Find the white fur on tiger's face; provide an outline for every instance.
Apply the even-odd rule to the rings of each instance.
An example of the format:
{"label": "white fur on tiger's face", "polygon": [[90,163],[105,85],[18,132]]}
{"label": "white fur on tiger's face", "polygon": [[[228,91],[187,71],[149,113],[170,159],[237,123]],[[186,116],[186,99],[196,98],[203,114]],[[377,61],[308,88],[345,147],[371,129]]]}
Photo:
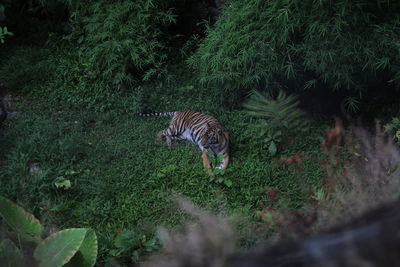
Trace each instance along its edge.
{"label": "white fur on tiger's face", "polygon": [[[223,155],[224,159],[220,165],[215,167],[222,169],[226,169],[229,162],[229,135],[225,128],[212,116],[197,112],[188,110],[186,111],[168,112],[160,113],[138,114],[142,116],[168,116],[172,117],[169,127],[159,132],[158,136],[164,140],[165,140],[169,146],[173,140],[187,140],[197,145],[201,149],[203,162],[204,167],[211,169],[210,161],[206,153],[210,152],[214,155]],[[211,174],[210,169],[207,173]]]}

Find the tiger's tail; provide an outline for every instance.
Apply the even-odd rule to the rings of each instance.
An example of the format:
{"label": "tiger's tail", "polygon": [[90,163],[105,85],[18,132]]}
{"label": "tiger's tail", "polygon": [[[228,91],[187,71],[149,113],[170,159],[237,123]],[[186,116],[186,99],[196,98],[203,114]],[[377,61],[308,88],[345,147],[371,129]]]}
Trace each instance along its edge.
{"label": "tiger's tail", "polygon": [[148,116],[146,117],[153,116],[160,116],[171,117],[175,116],[176,112],[156,112],[152,113],[138,113],[139,116]]}

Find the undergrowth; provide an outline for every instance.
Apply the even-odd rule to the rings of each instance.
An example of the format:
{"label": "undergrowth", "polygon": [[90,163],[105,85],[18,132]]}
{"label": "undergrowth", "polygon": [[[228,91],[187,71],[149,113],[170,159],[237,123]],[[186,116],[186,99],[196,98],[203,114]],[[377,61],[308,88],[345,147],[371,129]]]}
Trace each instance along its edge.
{"label": "undergrowth", "polygon": [[[115,110],[99,112],[82,109],[73,109],[25,98],[16,104],[17,118],[7,121],[7,130],[1,133],[0,148],[3,152],[1,160],[0,194],[13,200],[39,217],[41,221],[53,224],[60,228],[73,227],[91,227],[96,231],[99,241],[99,262],[103,262],[116,255],[120,262],[130,262],[134,251],[142,256],[146,250],[118,250],[115,239],[121,231],[132,231],[150,241],[158,225],[174,228],[182,223],[186,215],[174,207],[173,195],[185,195],[198,206],[207,207],[215,212],[240,216],[241,245],[248,246],[260,238],[256,233],[258,219],[254,212],[269,198],[265,188],[274,188],[282,193],[286,200],[283,204],[294,208],[301,207],[307,197],[302,189],[306,185],[319,186],[323,172],[318,163],[323,154],[320,147],[320,137],[325,127],[314,123],[308,136],[293,136],[293,142],[282,148],[276,157],[272,157],[265,149],[260,147],[251,134],[242,130],[251,118],[242,111],[225,111],[205,102],[203,111],[200,104],[187,103],[184,97],[179,98],[167,93],[163,99],[167,104],[160,111],[170,111],[175,104],[179,108],[191,107],[217,117],[229,130],[232,138],[231,153],[232,162],[223,177],[231,182],[230,187],[212,180],[203,169],[198,148],[186,142],[178,142],[171,148],[155,142],[157,132],[167,127],[169,121],[164,118],[145,118]],[[289,156],[302,150],[308,160],[304,161],[304,168],[300,174],[296,169],[279,162],[279,157]],[[70,187],[57,187],[56,182],[70,181]],[[252,227],[255,232],[249,231]]]}

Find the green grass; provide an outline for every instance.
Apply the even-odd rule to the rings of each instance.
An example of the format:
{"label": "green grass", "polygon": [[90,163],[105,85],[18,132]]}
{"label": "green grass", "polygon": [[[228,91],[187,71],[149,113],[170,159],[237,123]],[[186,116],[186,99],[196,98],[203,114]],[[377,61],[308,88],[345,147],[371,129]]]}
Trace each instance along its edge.
{"label": "green grass", "polygon": [[[248,231],[257,224],[256,211],[261,209],[261,204],[268,202],[266,188],[272,188],[280,192],[284,199],[284,205],[298,209],[310,196],[305,194],[304,186],[320,186],[324,172],[318,165],[319,159],[323,157],[320,147],[320,137],[326,127],[315,122],[309,134],[295,137],[290,145],[282,146],[278,155],[272,158],[248,132],[250,118],[242,111],[228,111],[216,108],[206,102],[204,110],[200,109],[201,103],[197,102],[191,105],[196,109],[214,115],[229,129],[232,140],[231,164],[225,175],[234,183],[230,188],[211,181],[202,166],[199,149],[187,142],[176,142],[172,149],[156,141],[156,133],[169,125],[169,119],[162,117],[140,117],[132,113],[122,113],[117,110],[98,113],[86,110],[76,110],[25,98],[17,105],[18,115],[8,123],[0,138],[1,161],[0,180],[0,194],[15,201],[46,224],[53,224],[61,229],[69,227],[92,227],[99,238],[99,262],[104,261],[114,247],[114,240],[120,228],[132,230],[139,234],[153,235],[158,226],[163,225],[169,228],[179,227],[187,217],[178,209],[173,197],[183,195],[201,207],[230,216],[240,216],[239,233],[242,233],[242,244],[250,244],[259,238]],[[304,151],[306,159],[303,171],[298,172],[294,168],[278,164],[279,157],[292,155],[299,151]],[[175,99],[179,109],[190,105],[184,97],[165,96],[165,103],[172,103]],[[59,176],[71,181],[72,187],[67,190],[55,188],[54,182]],[[30,175],[29,168],[37,164],[41,172]],[[156,111],[171,111],[165,108]]]}

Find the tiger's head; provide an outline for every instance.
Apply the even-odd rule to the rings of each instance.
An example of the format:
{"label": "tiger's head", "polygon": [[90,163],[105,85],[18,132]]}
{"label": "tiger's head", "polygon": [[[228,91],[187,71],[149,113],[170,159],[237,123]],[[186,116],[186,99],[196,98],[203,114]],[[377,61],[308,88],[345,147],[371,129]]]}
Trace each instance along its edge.
{"label": "tiger's head", "polygon": [[203,142],[205,148],[208,149],[217,146],[222,143],[224,143],[223,140],[224,140],[223,129],[217,126],[213,126],[208,123],[207,122],[206,128],[207,126],[205,134],[202,137],[202,144]]}

